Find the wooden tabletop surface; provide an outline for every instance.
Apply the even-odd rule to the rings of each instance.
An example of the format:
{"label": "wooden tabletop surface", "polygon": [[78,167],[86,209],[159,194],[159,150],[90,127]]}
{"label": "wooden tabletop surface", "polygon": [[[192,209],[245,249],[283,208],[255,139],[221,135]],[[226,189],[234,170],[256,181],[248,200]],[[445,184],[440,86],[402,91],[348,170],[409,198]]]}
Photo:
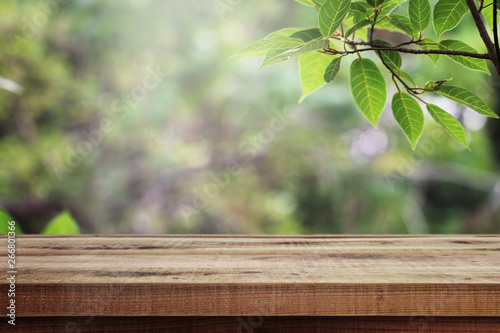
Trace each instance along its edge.
{"label": "wooden tabletop surface", "polygon": [[[489,235],[371,236],[347,235],[297,236],[172,235],[168,236],[89,235],[75,236],[25,236],[16,236],[16,303],[18,316],[246,316],[255,315],[278,316],[500,316],[500,236]],[[7,272],[7,238],[2,236],[0,244],[5,260],[0,260],[0,270]],[[8,281],[3,278],[0,282],[1,295],[7,295]]]}

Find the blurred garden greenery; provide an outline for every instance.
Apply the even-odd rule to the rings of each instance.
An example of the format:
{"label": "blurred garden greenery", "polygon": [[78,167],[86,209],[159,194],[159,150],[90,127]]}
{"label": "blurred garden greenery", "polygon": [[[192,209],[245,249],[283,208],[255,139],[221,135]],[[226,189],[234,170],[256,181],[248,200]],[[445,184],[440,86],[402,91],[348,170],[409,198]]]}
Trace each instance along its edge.
{"label": "blurred garden greenery", "polygon": [[[416,150],[412,151],[390,111],[384,113],[376,130],[356,109],[349,90],[348,65],[340,71],[334,83],[325,86],[298,104],[301,94],[296,59],[259,70],[259,59],[229,59],[236,51],[282,27],[308,27],[316,25],[314,11],[291,0],[255,1],[216,0],[212,1],[125,0],[121,1],[80,0],[76,1],[51,0],[31,1],[4,0],[0,4],[0,105],[0,204],[25,233],[51,232],[46,222],[57,217],[73,229],[64,232],[117,234],[206,233],[354,233],[500,233],[500,121],[481,117],[468,109],[437,98],[431,102],[451,110],[467,130],[471,151],[450,139],[426,114],[426,129]],[[429,57],[403,56],[403,67],[421,86],[429,79],[451,79],[472,91],[499,113],[500,84],[497,77],[461,68],[443,56],[437,71]],[[443,35],[467,42],[484,52],[470,15],[466,15],[462,26]],[[71,212],[80,227],[69,223]],[[393,31],[393,38],[405,38]]]}

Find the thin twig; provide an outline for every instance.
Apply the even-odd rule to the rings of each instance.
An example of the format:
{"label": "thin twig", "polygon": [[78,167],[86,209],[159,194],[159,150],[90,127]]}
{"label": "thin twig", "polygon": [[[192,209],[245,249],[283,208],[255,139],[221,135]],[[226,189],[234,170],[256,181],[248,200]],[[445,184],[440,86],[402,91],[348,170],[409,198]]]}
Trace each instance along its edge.
{"label": "thin twig", "polygon": [[382,56],[380,51],[377,51],[378,54],[384,66],[390,71],[392,75],[392,79],[398,91],[401,92],[400,88],[395,80],[395,78],[402,83],[402,84],[405,88],[409,94],[421,101],[422,103],[427,104],[429,104],[428,103],[421,99],[414,91],[415,88],[410,87],[389,65],[385,62]]}

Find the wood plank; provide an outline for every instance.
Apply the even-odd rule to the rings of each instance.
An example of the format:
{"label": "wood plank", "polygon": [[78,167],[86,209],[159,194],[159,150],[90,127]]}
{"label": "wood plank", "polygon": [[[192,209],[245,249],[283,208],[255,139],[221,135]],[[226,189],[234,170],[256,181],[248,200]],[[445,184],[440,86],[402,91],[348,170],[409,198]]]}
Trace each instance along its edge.
{"label": "wood plank", "polygon": [[[182,236],[18,236],[16,243],[18,274],[16,301],[19,316],[81,316],[90,314],[97,316],[249,316],[253,315],[292,316],[500,316],[500,236],[482,235],[447,236],[352,236],[346,235],[324,236]],[[0,293],[6,295],[7,280],[1,280]],[[7,260],[1,260],[0,269],[7,271]],[[6,237],[1,237],[0,247],[6,250]]]}
{"label": "wood plank", "polygon": [[173,333],[198,333],[202,332],[233,333],[320,333],[343,332],[404,332],[409,333],[436,332],[445,333],[500,332],[500,319],[491,317],[27,317],[19,320],[16,328],[13,332],[45,333],[62,332],[70,333],[83,332],[150,332]]}

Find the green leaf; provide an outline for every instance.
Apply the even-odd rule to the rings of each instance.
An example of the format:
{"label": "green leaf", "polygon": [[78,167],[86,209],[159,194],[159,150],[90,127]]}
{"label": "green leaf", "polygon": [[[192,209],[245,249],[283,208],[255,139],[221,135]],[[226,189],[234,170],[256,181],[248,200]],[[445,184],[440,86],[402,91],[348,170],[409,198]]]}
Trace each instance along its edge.
{"label": "green leaf", "polygon": [[[5,235],[12,231],[8,228],[11,226],[8,222],[15,221],[9,213],[5,210],[1,208],[0,209],[0,234]],[[16,235],[23,234],[23,233],[19,225],[16,220],[15,227],[15,231]]]}
{"label": "green leaf", "polygon": [[298,38],[282,37],[275,37],[279,41],[268,46],[268,50],[265,57],[264,62],[261,68],[265,65],[266,61],[270,64],[289,59],[289,55],[283,57],[283,54],[288,53],[301,47],[305,45],[305,42]]}
{"label": "green leaf", "polygon": [[435,90],[435,92],[460,104],[464,105],[483,115],[494,118],[499,118],[499,116],[492,111],[483,101],[474,94],[468,90],[464,88],[454,86],[442,85]]}
{"label": "green leaf", "polygon": [[46,226],[41,233],[44,234],[56,235],[63,234],[79,234],[80,230],[78,225],[70,213],[66,211],[64,211],[49,222]]}
{"label": "green leaf", "polygon": [[401,70],[399,71],[399,75],[406,83],[410,83],[414,88],[416,86],[415,82],[411,76],[407,73]]}
{"label": "green leaf", "polygon": [[[304,44],[303,41],[297,38],[293,38],[281,36],[276,36],[274,37],[261,39],[251,44],[238,52],[234,55],[232,57],[244,55],[257,54],[256,56],[263,55],[271,48],[282,48],[286,45],[292,48],[294,47],[298,47]],[[263,51],[262,55],[257,53]]]}
{"label": "green leaf", "polygon": [[[422,42],[424,44],[419,44],[420,48],[426,50],[439,50],[440,48],[438,44],[433,40],[427,37],[425,37]],[[440,54],[427,54],[428,57],[433,61],[434,65],[435,66],[436,66],[440,58]],[[426,44],[428,45],[423,45]]]}
{"label": "green leaf", "polygon": [[377,127],[378,120],[383,110],[387,98],[386,85],[384,78],[377,66],[372,60],[362,58],[354,60],[350,69],[350,79],[351,91],[357,106],[374,127]]}
{"label": "green leaf", "polygon": [[298,49],[294,51],[291,57],[299,56],[303,54],[323,49],[329,46],[329,41],[326,39],[320,39],[316,40],[313,40],[307,43]]}
{"label": "green leaf", "polygon": [[357,23],[353,26],[345,33],[344,38],[348,39],[347,38],[356,31],[366,26],[373,24],[373,21],[365,19]]}
{"label": "green leaf", "polygon": [[294,47],[290,49],[289,46],[282,48],[274,48],[269,50],[266,54],[266,56],[260,68],[287,60],[300,55],[316,51],[320,49],[323,49],[329,46],[329,41],[325,39],[316,39],[300,45],[299,47]]}
{"label": "green leaf", "polygon": [[305,42],[307,42],[316,39],[322,38],[321,32],[320,32],[318,28],[310,28],[312,29],[307,29],[298,31],[289,36],[291,38],[298,38]]}
{"label": "green leaf", "polygon": [[299,61],[299,70],[300,80],[302,88],[302,95],[299,101],[299,103],[303,101],[307,96],[325,84],[324,75],[326,69],[330,63],[331,56],[323,53],[315,52],[316,53],[311,53],[300,56]]}
{"label": "green leaf", "polygon": [[430,5],[429,0],[409,0],[409,5],[408,9],[409,17],[412,27],[418,31],[422,32],[426,29],[430,22],[431,14],[431,9]]}
{"label": "green leaf", "polygon": [[409,18],[403,15],[397,14],[390,14],[387,18],[387,22],[391,25],[409,36],[416,38],[417,34],[412,30],[411,23]]}
{"label": "green leaf", "polygon": [[367,4],[373,8],[377,8],[384,3],[385,0],[367,0]]}
{"label": "green leaf", "polygon": [[[462,56],[452,55],[447,55],[450,59],[471,69],[486,72],[484,73],[491,74],[487,67],[486,61],[483,59],[474,58]],[[439,42],[439,48],[443,50],[449,50],[470,52],[477,53],[477,51],[473,48],[467,44],[461,41],[455,40],[444,40]]]}
{"label": "green leaf", "polygon": [[340,68],[341,62],[342,57],[338,57],[338,58],[333,59],[326,69],[324,75],[324,81],[328,83],[332,82],[336,76]]}
{"label": "green leaf", "polygon": [[302,28],[297,28],[290,27],[288,28],[283,28],[279,30],[273,32],[267,35],[264,39],[268,39],[276,37],[288,37],[292,34],[298,31],[303,30]]}
{"label": "green leaf", "polygon": [[367,18],[367,14],[368,6],[365,2],[352,2],[349,10],[349,14],[348,17],[353,17],[353,23],[355,24]]}
{"label": "green leaf", "polygon": [[415,148],[424,128],[424,114],[417,101],[408,94],[406,93],[398,92],[393,96],[392,103],[392,108],[394,116],[411,144],[413,149]]}
{"label": "green leaf", "polygon": [[436,33],[438,41],[443,32],[450,30],[457,26],[459,24],[463,17],[469,10],[465,0],[439,0],[434,8],[434,29]]}
{"label": "green leaf", "polygon": [[407,1],[408,0],[386,0],[382,8],[378,17],[383,17],[389,14],[403,3]]}
{"label": "green leaf", "polygon": [[[262,39],[255,42],[246,47],[229,58],[240,56],[245,56],[242,58],[261,56],[265,56],[266,52],[276,43],[279,43],[284,38],[288,37],[296,32],[303,30],[302,28],[285,28],[272,32]],[[281,37],[281,39],[275,37]]]}
{"label": "green leaf", "polygon": [[232,57],[254,53],[254,52],[265,51],[270,48],[272,44],[276,42],[276,40],[265,39],[261,39],[247,46],[233,55]]}
{"label": "green leaf", "polygon": [[[380,50],[382,51],[377,51],[377,52],[383,61],[392,69],[397,73],[401,67],[402,63],[402,58],[398,51],[394,51]],[[373,43],[381,45],[386,45],[390,46],[390,43],[380,40],[374,40]]]}
{"label": "green leaf", "polygon": [[335,32],[342,22],[347,14],[350,8],[351,0],[327,0],[321,7],[319,13],[319,27],[321,32],[324,37],[328,38]]}
{"label": "green leaf", "polygon": [[443,127],[446,132],[459,142],[468,147],[468,145],[466,137],[465,132],[461,124],[455,118],[445,111],[439,107],[435,105],[431,104],[427,104],[427,109],[435,121]]}

